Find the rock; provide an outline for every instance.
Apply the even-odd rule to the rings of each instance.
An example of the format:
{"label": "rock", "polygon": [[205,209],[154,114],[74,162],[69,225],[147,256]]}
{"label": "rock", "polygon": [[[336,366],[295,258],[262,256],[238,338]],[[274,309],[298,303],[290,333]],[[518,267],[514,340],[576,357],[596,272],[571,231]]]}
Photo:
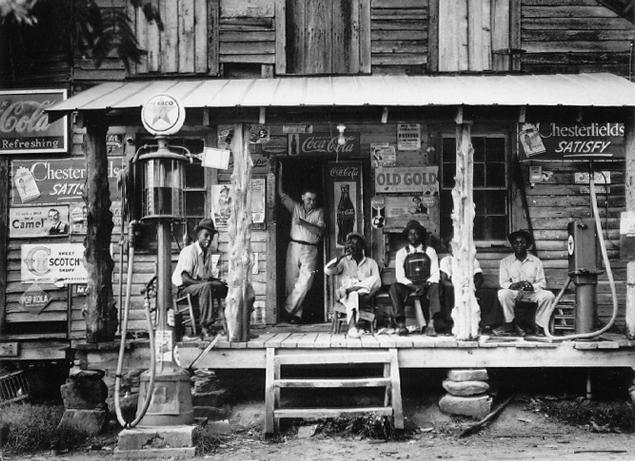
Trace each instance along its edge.
{"label": "rock", "polygon": [[203,393],[196,393],[192,395],[192,401],[194,406],[209,406],[218,407],[224,405],[226,402],[226,392],[225,388],[212,391]]}
{"label": "rock", "polygon": [[453,369],[448,371],[447,379],[454,381],[488,381],[488,374],[486,369]]}
{"label": "rock", "polygon": [[205,428],[206,432],[213,435],[220,435],[232,433],[232,429],[228,420],[224,419],[219,421],[213,421],[209,422]]}
{"label": "rock", "polygon": [[311,425],[309,426],[301,426],[298,428],[298,432],[297,437],[301,439],[306,439],[311,437],[314,435],[317,428],[317,425]]}
{"label": "rock", "polygon": [[219,385],[218,380],[214,378],[210,379],[203,379],[197,378],[193,380],[193,392],[196,394],[206,393],[214,391],[219,390]]}
{"label": "rock", "polygon": [[447,414],[467,416],[472,417],[476,419],[480,419],[487,415],[491,410],[492,404],[492,397],[487,395],[479,396],[462,397],[446,394],[440,399],[439,404],[441,411]]}
{"label": "rock", "polygon": [[69,409],[66,409],[58,426],[59,428],[66,427],[88,435],[98,435],[104,428],[107,421],[107,412],[103,410]]}
{"label": "rock", "polygon": [[69,376],[65,384],[60,386],[61,395],[66,409],[87,409],[104,408],[106,399],[108,395],[108,390],[102,379],[105,373],[100,370],[81,370]]}
{"label": "rock", "polygon": [[460,381],[444,380],[442,383],[444,389],[449,393],[455,396],[470,396],[483,394],[488,391],[490,387],[488,383],[484,381]]}

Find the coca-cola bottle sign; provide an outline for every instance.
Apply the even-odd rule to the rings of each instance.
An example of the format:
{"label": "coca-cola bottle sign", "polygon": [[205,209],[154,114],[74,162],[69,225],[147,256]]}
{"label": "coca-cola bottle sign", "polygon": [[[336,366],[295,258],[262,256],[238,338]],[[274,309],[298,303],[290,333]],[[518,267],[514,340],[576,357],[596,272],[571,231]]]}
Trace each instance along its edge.
{"label": "coca-cola bottle sign", "polygon": [[68,147],[68,140],[67,117],[63,117],[57,120],[50,121],[46,110],[57,103],[66,99],[66,90],[43,90],[15,91],[0,91],[0,152],[5,154],[66,152]]}
{"label": "coca-cola bottle sign", "polygon": [[360,150],[360,136],[358,132],[347,132],[344,137],[344,144],[338,144],[339,133],[301,133],[296,135],[299,140],[298,150],[297,154],[291,152],[290,155],[335,154],[343,156],[355,156],[359,154]]}

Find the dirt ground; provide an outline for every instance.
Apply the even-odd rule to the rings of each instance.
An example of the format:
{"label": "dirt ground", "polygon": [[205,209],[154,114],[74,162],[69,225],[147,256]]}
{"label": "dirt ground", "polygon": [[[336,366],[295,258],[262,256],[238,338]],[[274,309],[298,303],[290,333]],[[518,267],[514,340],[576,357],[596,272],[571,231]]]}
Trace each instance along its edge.
{"label": "dirt ground", "polygon": [[[231,418],[225,421],[210,423],[209,429],[219,434],[221,442],[214,453],[197,457],[199,459],[231,461],[260,460],[334,460],[433,459],[472,460],[523,460],[527,459],[548,460],[631,460],[635,458],[635,434],[599,433],[583,428],[559,423],[537,411],[529,410],[524,402],[515,402],[509,405],[491,425],[477,434],[462,438],[457,435],[471,422],[450,417],[441,413],[435,404],[423,405],[412,408],[407,418],[419,429],[409,440],[395,442],[387,442],[350,437],[329,437],[312,434],[316,426],[308,423],[298,427],[291,427],[275,441],[264,440],[260,431],[264,406],[262,401],[235,405]],[[9,459],[89,461],[114,458],[115,434],[103,440],[103,445],[71,454],[54,455],[47,453],[26,457],[4,457]]]}

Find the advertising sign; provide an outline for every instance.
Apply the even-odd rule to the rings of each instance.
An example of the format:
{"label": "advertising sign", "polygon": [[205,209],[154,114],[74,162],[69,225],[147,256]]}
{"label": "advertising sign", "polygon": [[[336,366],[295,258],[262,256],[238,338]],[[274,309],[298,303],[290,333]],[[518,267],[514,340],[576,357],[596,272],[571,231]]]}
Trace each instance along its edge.
{"label": "advertising sign", "polygon": [[66,99],[68,93],[63,89],[55,90],[34,90],[0,91],[0,154],[62,153],[68,151],[68,135],[67,116],[50,123],[48,115],[45,110],[51,106]]}
{"label": "advertising sign", "polygon": [[420,124],[414,124],[400,123],[397,127],[397,149],[401,151],[421,150],[421,135]]}
{"label": "advertising sign", "polygon": [[362,208],[362,169],[361,162],[328,162],[327,167],[328,200],[330,204],[331,216],[327,218],[330,243],[330,248],[343,248],[347,234],[354,231],[363,233]]}
{"label": "advertising sign", "polygon": [[[61,202],[81,201],[87,176],[87,170],[84,158],[79,157],[61,159],[17,160],[12,161],[12,180],[11,205],[32,204],[43,204]],[[120,194],[117,185],[117,177],[123,166],[123,157],[109,157],[108,162],[108,178],[112,200],[120,200]]]}
{"label": "advertising sign", "polygon": [[383,167],[391,167],[396,166],[397,162],[395,146],[388,143],[370,143],[370,150],[371,162],[374,168]]}
{"label": "advertising sign", "polygon": [[378,193],[390,193],[413,192],[418,194],[429,195],[438,194],[438,166],[431,167],[407,167],[385,168],[380,167],[375,169],[375,191]]}
{"label": "advertising sign", "polygon": [[61,236],[68,235],[69,231],[69,205],[55,205],[57,206],[14,207],[10,208],[10,238],[26,238],[50,236]]}
{"label": "advertising sign", "polygon": [[625,129],[623,123],[611,122],[570,122],[566,123],[558,122],[540,121],[542,122],[518,124],[518,137],[521,156],[529,160],[575,160],[593,158],[602,160],[623,159],[625,155]]}
{"label": "advertising sign", "polygon": [[39,315],[49,304],[52,300],[49,294],[40,287],[37,283],[33,283],[28,287],[20,297],[19,302],[23,310],[34,315]]}
{"label": "advertising sign", "polygon": [[[226,228],[228,225],[228,221],[231,215],[232,205],[232,195],[231,184],[211,185],[212,207],[212,217],[217,228]],[[252,226],[256,229],[265,229],[266,192],[266,179],[263,177],[255,177],[250,179]]]}
{"label": "advertising sign", "polygon": [[438,234],[439,213],[439,199],[438,195],[431,195],[411,194],[400,196],[386,196],[386,228],[390,230],[396,230],[401,231],[410,220],[417,220],[430,232],[434,234]]}
{"label": "advertising sign", "polygon": [[359,132],[350,132],[346,131],[344,135],[344,145],[338,144],[339,134],[327,133],[297,133],[288,135],[288,154],[292,156],[297,155],[336,154],[344,156],[352,156],[359,155],[360,151],[360,136]]}
{"label": "advertising sign", "polygon": [[87,283],[87,272],[83,263],[84,253],[84,247],[82,243],[69,243],[57,244],[40,243],[36,244],[26,244],[21,247],[21,283],[32,282],[53,283],[59,286],[74,283]]}

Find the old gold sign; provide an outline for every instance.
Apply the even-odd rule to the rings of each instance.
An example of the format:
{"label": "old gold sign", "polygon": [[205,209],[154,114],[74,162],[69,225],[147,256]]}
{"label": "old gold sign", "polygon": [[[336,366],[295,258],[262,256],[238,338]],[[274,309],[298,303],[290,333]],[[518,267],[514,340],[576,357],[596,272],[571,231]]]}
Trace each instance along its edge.
{"label": "old gold sign", "polygon": [[397,192],[415,192],[431,194],[438,192],[438,167],[400,167],[398,168],[376,168],[375,173],[375,188],[376,192],[390,193]]}

